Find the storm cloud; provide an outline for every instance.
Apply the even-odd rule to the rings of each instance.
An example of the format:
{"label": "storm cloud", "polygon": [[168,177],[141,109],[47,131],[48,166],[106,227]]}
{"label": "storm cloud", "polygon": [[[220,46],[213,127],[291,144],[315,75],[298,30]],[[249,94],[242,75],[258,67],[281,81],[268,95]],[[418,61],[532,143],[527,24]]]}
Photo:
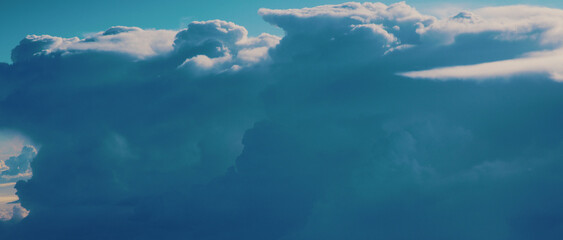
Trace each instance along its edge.
{"label": "storm cloud", "polygon": [[[563,10],[529,6],[507,6],[465,11],[446,19],[425,15],[403,2],[390,5],[379,3],[349,3],[288,10],[259,9],[258,13],[269,23],[284,30],[284,37],[262,34],[252,38],[244,27],[222,20],[197,21],[180,30],[160,30],[118,26],[80,38],[29,35],[12,50],[12,64],[0,64],[0,127],[19,132],[41,147],[31,164],[33,178],[15,184],[22,207],[31,212],[19,222],[0,223],[0,236],[6,239],[423,239],[558,239],[563,233],[563,125],[563,94],[561,56],[563,29]],[[10,161],[18,171],[24,171],[28,161]]]}

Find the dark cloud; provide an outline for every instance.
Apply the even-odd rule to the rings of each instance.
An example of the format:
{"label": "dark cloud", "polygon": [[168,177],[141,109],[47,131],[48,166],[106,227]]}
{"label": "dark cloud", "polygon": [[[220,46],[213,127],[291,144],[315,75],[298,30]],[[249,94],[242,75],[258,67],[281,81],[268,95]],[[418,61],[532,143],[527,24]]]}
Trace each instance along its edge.
{"label": "dark cloud", "polygon": [[[8,86],[0,99],[0,126],[20,131],[42,147],[32,164],[34,178],[16,184],[22,206],[31,211],[29,216],[18,223],[0,224],[0,236],[10,239],[412,239],[538,239],[556,239],[563,234],[562,178],[563,136],[563,87],[553,75],[557,67],[535,67],[521,75],[508,68],[504,74],[485,74],[476,81],[468,74],[437,78],[449,81],[414,80],[428,73],[420,70],[521,58],[524,53],[559,48],[553,40],[560,25],[558,10],[517,7],[478,10],[479,16],[466,12],[445,20],[423,15],[403,2],[394,5],[349,3],[308,9],[259,11],[265,20],[284,29],[286,35],[281,39],[268,35],[250,39],[245,28],[225,21],[194,22],[171,37],[171,31],[116,27],[87,39],[63,39],[47,36],[29,37],[14,49],[14,64],[0,66],[1,86]],[[527,16],[530,24],[519,20],[514,12]],[[536,52],[526,56],[543,56]]]}

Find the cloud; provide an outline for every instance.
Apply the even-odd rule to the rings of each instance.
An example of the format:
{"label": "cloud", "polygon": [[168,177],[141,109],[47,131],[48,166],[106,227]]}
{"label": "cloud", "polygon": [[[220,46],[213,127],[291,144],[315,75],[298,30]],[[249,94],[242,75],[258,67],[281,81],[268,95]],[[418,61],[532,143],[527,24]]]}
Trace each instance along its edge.
{"label": "cloud", "polygon": [[267,34],[262,34],[257,37],[248,37],[248,31],[243,27],[233,23],[219,20],[212,20],[203,22],[193,22],[189,24],[187,29],[179,32],[174,43],[174,47],[177,54],[187,58],[178,68],[188,69],[189,72],[202,72],[207,73],[210,71],[215,73],[230,70],[236,71],[242,67],[246,67],[268,59],[268,49],[277,45],[279,41],[279,37]]}
{"label": "cloud", "polygon": [[[261,9],[258,12],[266,21],[283,29],[287,33],[282,42],[287,41],[286,45],[293,45],[292,41],[296,41],[292,50],[297,54],[302,54],[317,45],[357,45],[374,49],[363,49],[363,51],[371,52],[375,55],[382,54],[390,49],[407,44],[418,43],[420,39],[416,31],[434,22],[436,18],[421,14],[412,7],[403,2],[398,3],[387,6],[381,3],[359,3],[352,2],[338,5],[325,5],[311,8],[283,10]],[[333,48],[342,48],[347,51],[353,50],[339,46]],[[282,50],[286,54],[290,54],[291,50]],[[363,55],[355,53],[352,54],[358,56]],[[341,49],[332,49],[336,52]],[[359,43],[362,39],[366,42]]]}
{"label": "cloud", "polygon": [[449,18],[439,20],[417,31],[423,35],[428,35],[434,40],[438,40],[437,34],[445,43],[449,44],[455,41],[455,37],[464,34],[471,34],[487,32],[493,32],[497,33],[497,38],[510,41],[528,38],[536,39],[543,44],[561,44],[560,37],[563,26],[563,10],[540,7],[521,5],[513,6],[490,7],[478,9],[474,11],[463,11]]}
{"label": "cloud", "polygon": [[172,45],[176,32],[167,30],[144,30],[139,28],[113,27],[104,32],[96,33],[83,39],[54,37],[46,35],[39,36],[35,35],[31,35],[22,40],[18,46],[12,52],[12,58],[13,62],[17,62],[24,61],[36,55],[55,54],[72,54],[77,52],[94,51],[112,52],[122,54],[141,59],[168,52],[172,50]]}
{"label": "cloud", "polygon": [[[29,36],[13,49],[14,64],[0,64],[0,126],[32,139],[42,149],[31,163],[33,178],[15,184],[22,207],[31,211],[21,222],[0,223],[0,238],[7,239],[411,239],[557,239],[562,235],[563,193],[561,189],[563,145],[562,117],[563,85],[557,82],[559,47],[555,37],[558,10],[525,6],[490,8],[462,12],[445,19],[424,15],[404,2],[388,5],[377,3],[349,3],[288,10],[259,9],[264,20],[285,30],[283,38],[267,34],[249,37],[245,27],[221,20],[197,21],[180,30],[146,30],[134,27],[116,27],[84,37],[66,39],[50,36]],[[461,79],[508,78],[504,81],[432,81],[412,78]],[[21,174],[29,162],[15,156],[9,163]],[[25,213],[12,210],[18,218]]]}
{"label": "cloud", "polygon": [[4,221],[3,224],[10,224],[17,223],[25,218],[29,213],[28,211],[23,208],[18,204],[12,204],[6,205],[2,204],[0,207],[0,221]]}
{"label": "cloud", "polygon": [[541,45],[546,52],[535,53],[529,52],[522,57],[482,63],[465,66],[444,67],[430,70],[408,72],[401,74],[405,76],[419,78],[446,79],[481,79],[505,77],[509,77],[519,74],[548,74],[553,80],[560,81],[563,69],[556,63],[563,57],[561,49],[562,45],[561,38],[563,34],[563,10],[521,5],[516,6],[494,7],[479,9],[474,12],[464,11],[450,18],[438,21],[431,25],[417,30],[424,38],[446,44],[451,44],[455,42],[455,38],[465,34],[479,34],[492,33],[491,37],[500,41],[530,41],[537,45]]}
{"label": "cloud", "polygon": [[476,79],[478,80],[494,78],[505,78],[525,74],[547,74],[552,79],[556,81],[563,81],[563,69],[559,64],[563,59],[563,55],[561,50],[555,50],[553,51],[537,53],[521,58],[464,66],[460,66],[440,68],[422,71],[418,71],[402,73],[401,75],[413,78],[446,79]]}
{"label": "cloud", "polygon": [[7,159],[10,157],[18,155],[23,147],[23,146],[28,144],[31,145],[31,143],[24,137],[17,133],[12,131],[0,130],[0,161]]}
{"label": "cloud", "polygon": [[[19,155],[13,156],[5,160],[0,161],[0,221],[5,221],[18,222],[27,216],[28,212],[26,209],[22,208],[18,202],[19,198],[15,193],[14,187],[17,181],[26,180],[30,179],[32,176],[32,171],[30,166],[31,162],[37,154],[37,150],[32,146],[23,146]],[[16,138],[10,140],[20,140]]]}
{"label": "cloud", "polygon": [[15,194],[16,190],[14,188],[16,182],[6,183],[0,184],[0,221],[3,221],[0,225],[19,222],[28,215],[28,211],[22,208],[18,202],[17,204],[18,198]]}
{"label": "cloud", "polygon": [[265,20],[277,25],[285,29],[290,21],[309,20],[316,18],[322,18],[347,19],[366,22],[373,21],[379,21],[390,20],[400,22],[411,22],[430,21],[435,20],[431,17],[422,15],[412,7],[403,2],[396,3],[388,6],[382,3],[372,3],[368,2],[364,3],[350,2],[348,3],[333,5],[324,5],[311,8],[280,10],[276,10],[261,8],[258,13],[263,16]]}
{"label": "cloud", "polygon": [[30,164],[33,158],[37,155],[37,151],[34,147],[30,146],[24,146],[22,150],[20,155],[12,157],[2,162],[6,166],[0,173],[0,177],[4,180],[15,177],[28,176],[29,178],[31,171]]}

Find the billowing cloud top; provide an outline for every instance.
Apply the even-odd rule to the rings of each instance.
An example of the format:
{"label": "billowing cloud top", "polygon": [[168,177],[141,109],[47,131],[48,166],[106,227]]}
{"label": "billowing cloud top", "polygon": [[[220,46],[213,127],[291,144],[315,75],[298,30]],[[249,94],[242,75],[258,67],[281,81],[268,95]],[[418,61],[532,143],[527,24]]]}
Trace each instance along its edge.
{"label": "billowing cloud top", "polygon": [[[492,38],[502,42],[530,42],[527,50],[540,50],[549,52],[523,54],[522,50],[511,50],[515,53],[519,53],[522,57],[515,59],[498,59],[498,61],[420,71],[410,71],[399,74],[415,78],[452,79],[481,79],[511,76],[516,74],[529,73],[549,74],[553,80],[561,80],[562,71],[557,62],[561,60],[560,48],[563,43],[563,10],[520,5],[514,6],[481,8],[473,12],[463,11],[447,19],[440,19],[422,14],[404,2],[388,5],[380,3],[359,3],[351,2],[337,5],[327,5],[310,8],[283,10],[261,9],[257,12],[268,22],[285,30],[287,34],[286,41],[292,41],[290,37],[303,38],[308,36],[315,39],[310,44],[319,44],[327,40],[338,42],[365,39],[371,43],[363,45],[378,45],[384,53],[420,45],[424,46],[438,44],[453,45],[456,38],[475,37],[485,41]],[[20,62],[37,55],[68,54],[93,51],[103,51],[127,55],[139,59],[161,55],[169,55],[172,51],[185,59],[178,67],[187,68],[191,72],[220,72],[228,70],[235,70],[269,59],[268,50],[277,45],[280,38],[267,34],[263,34],[256,38],[249,38],[246,29],[233,23],[217,20],[203,22],[193,22],[184,30],[179,31],[161,30],[144,30],[139,28],[118,26],[82,39],[31,35],[24,39],[13,51],[12,58],[14,62]],[[307,40],[299,40],[304,52],[312,47],[304,45]],[[484,53],[488,46],[483,45]]]}
{"label": "billowing cloud top", "polygon": [[436,21],[434,17],[422,15],[412,7],[402,2],[388,6],[381,3],[359,3],[352,2],[338,5],[327,5],[310,8],[283,10],[260,9],[258,13],[268,22],[281,28],[286,31],[287,36],[308,36],[316,38],[323,37],[327,40],[336,41],[347,39],[367,39],[374,44],[378,44],[386,50],[390,50],[406,44],[413,44],[419,42],[419,37],[416,33],[417,29],[421,29]]}
{"label": "billowing cloud top", "polygon": [[263,34],[254,38],[249,38],[246,29],[231,22],[216,20],[190,23],[187,29],[178,31],[164,30],[145,30],[135,27],[116,26],[105,31],[93,34],[85,38],[63,38],[44,35],[40,36],[32,35],[25,38],[12,52],[12,59],[14,63],[26,61],[41,56],[68,55],[92,52],[103,52],[124,55],[138,60],[165,55],[174,55],[187,59],[178,67],[183,68],[193,65],[197,68],[191,71],[214,69],[219,71],[230,69],[237,70],[242,67],[251,65],[268,58],[268,49],[276,45],[279,41],[279,37],[267,34]]}
{"label": "billowing cloud top", "polygon": [[286,31],[283,37],[266,34],[250,37],[245,27],[221,20],[197,21],[180,30],[155,30],[119,26],[79,38],[66,39],[50,36],[29,36],[13,49],[13,64],[0,64],[0,128],[21,133],[42,148],[37,152],[31,148],[7,162],[15,172],[3,175],[15,176],[32,168],[34,178],[16,183],[20,204],[31,212],[24,220],[0,224],[0,239],[405,239],[559,239],[563,234],[563,175],[559,174],[563,166],[563,92],[561,59],[562,10],[528,6],[507,6],[464,11],[443,20],[420,12],[403,2],[389,5],[378,3],[349,3],[288,10],[259,9],[264,20]]}
{"label": "billowing cloud top", "polygon": [[[432,41],[442,42],[446,44],[452,44],[458,37],[470,35],[479,35],[483,38],[490,38],[511,43],[516,42],[530,42],[526,45],[536,45],[540,52],[530,52],[513,59],[505,59],[465,66],[448,67],[416,72],[408,72],[403,75],[418,78],[451,79],[482,79],[513,76],[519,74],[549,74],[552,79],[559,81],[563,80],[563,70],[558,63],[563,60],[561,52],[563,45],[563,10],[519,5],[521,6],[492,7],[480,9],[474,12],[462,12],[448,19],[441,20],[419,31],[422,35]],[[523,50],[529,50],[524,47],[519,48]],[[517,53],[518,49],[513,51]]]}
{"label": "billowing cloud top", "polygon": [[268,59],[268,49],[277,45],[279,41],[279,37],[267,34],[262,34],[255,38],[248,38],[248,33],[246,29],[231,22],[227,22],[218,20],[203,22],[193,22],[188,25],[188,29],[181,31],[177,34],[174,43],[175,50],[184,57],[188,57],[179,68],[188,68],[192,71],[215,69],[222,70],[238,70],[243,66],[247,66]]}
{"label": "billowing cloud top", "polygon": [[24,61],[34,56],[40,55],[57,54],[70,54],[78,52],[99,51],[112,52],[130,55],[137,58],[144,58],[168,52],[172,50],[172,43],[174,39],[175,31],[163,30],[145,30],[134,27],[113,27],[104,32],[97,33],[83,39],[76,38],[66,38],[54,37],[46,35],[39,36],[31,35],[21,41],[19,46],[12,51],[12,58],[13,62],[17,62]]}

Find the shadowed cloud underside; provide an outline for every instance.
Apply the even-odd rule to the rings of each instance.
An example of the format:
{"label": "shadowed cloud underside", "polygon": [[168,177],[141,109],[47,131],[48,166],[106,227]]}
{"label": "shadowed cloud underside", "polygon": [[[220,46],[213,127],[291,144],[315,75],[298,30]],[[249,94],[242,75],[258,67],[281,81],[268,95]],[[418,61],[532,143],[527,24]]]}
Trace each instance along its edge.
{"label": "shadowed cloud underside", "polygon": [[446,19],[425,15],[403,2],[394,4],[353,3],[284,10],[261,9],[257,12],[265,21],[284,30],[284,37],[265,34],[250,38],[245,27],[223,20],[195,21],[182,30],[163,30],[121,26],[75,38],[29,35],[12,52],[13,64],[0,64],[0,127],[20,132],[42,147],[31,164],[34,178],[15,184],[22,207],[30,211],[29,216],[19,221],[0,223],[1,239],[345,239],[558,239],[563,233],[563,125],[562,46],[563,10],[523,5],[486,8],[461,12]]}

